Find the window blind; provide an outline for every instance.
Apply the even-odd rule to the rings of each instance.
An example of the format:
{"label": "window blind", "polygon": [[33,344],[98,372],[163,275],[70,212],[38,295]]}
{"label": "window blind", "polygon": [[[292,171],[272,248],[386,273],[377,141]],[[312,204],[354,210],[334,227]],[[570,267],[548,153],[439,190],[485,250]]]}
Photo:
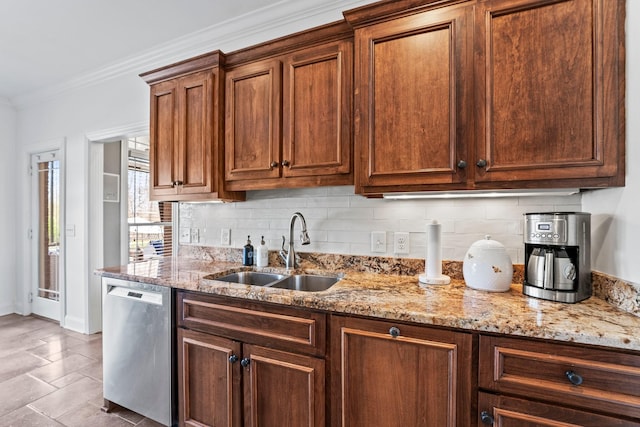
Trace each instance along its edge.
{"label": "window blind", "polygon": [[150,176],[149,169],[149,145],[147,136],[128,139],[128,215],[129,237],[129,261],[133,262],[167,256],[171,256],[173,239],[172,214],[172,202],[149,201]]}

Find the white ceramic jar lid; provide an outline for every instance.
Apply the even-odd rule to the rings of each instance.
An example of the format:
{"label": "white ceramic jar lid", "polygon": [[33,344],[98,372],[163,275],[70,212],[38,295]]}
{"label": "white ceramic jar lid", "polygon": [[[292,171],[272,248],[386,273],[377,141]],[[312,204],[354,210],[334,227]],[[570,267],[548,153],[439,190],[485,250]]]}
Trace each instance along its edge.
{"label": "white ceramic jar lid", "polygon": [[505,250],[505,246],[496,240],[492,240],[490,235],[485,235],[485,239],[474,242],[471,246],[475,248],[493,250]]}

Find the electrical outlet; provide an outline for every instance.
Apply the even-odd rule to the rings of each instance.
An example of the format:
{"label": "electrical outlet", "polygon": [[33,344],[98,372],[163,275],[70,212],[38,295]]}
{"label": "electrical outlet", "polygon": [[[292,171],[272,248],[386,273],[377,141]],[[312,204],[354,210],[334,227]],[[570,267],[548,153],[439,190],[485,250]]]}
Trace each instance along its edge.
{"label": "electrical outlet", "polygon": [[199,235],[199,229],[197,228],[191,228],[190,233],[191,243],[199,243],[200,240]]}
{"label": "electrical outlet", "polygon": [[230,229],[225,229],[224,227],[221,231],[220,240],[220,244],[223,245],[229,246],[231,244],[230,233]]}
{"label": "electrical outlet", "polygon": [[386,232],[377,231],[371,233],[371,252],[383,253],[386,252]]}
{"label": "electrical outlet", "polygon": [[183,244],[187,243],[191,243],[191,230],[188,228],[181,228],[180,230],[179,243]]}
{"label": "electrical outlet", "polygon": [[394,232],[394,254],[409,254],[409,232]]}

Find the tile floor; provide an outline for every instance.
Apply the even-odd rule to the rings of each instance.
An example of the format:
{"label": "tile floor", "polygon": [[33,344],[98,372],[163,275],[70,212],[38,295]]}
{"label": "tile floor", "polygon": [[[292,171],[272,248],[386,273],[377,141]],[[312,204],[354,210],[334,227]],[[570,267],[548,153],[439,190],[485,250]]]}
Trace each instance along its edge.
{"label": "tile floor", "polygon": [[13,314],[0,317],[0,427],[78,427],[82,426],[103,427],[160,427],[157,423],[131,411],[119,408],[108,414],[100,410],[103,404],[102,389],[102,343],[101,334],[86,335],[63,329],[55,322],[31,316],[27,317]]}

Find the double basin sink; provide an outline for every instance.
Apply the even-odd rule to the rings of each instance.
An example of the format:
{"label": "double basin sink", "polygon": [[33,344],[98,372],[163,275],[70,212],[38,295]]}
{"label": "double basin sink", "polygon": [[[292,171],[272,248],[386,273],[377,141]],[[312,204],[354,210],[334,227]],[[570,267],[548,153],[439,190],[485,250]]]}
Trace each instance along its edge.
{"label": "double basin sink", "polygon": [[213,280],[250,285],[292,290],[311,292],[320,292],[328,289],[340,280],[340,277],[308,274],[298,274],[290,275],[251,271],[243,271],[229,274],[219,277],[212,278]]}

